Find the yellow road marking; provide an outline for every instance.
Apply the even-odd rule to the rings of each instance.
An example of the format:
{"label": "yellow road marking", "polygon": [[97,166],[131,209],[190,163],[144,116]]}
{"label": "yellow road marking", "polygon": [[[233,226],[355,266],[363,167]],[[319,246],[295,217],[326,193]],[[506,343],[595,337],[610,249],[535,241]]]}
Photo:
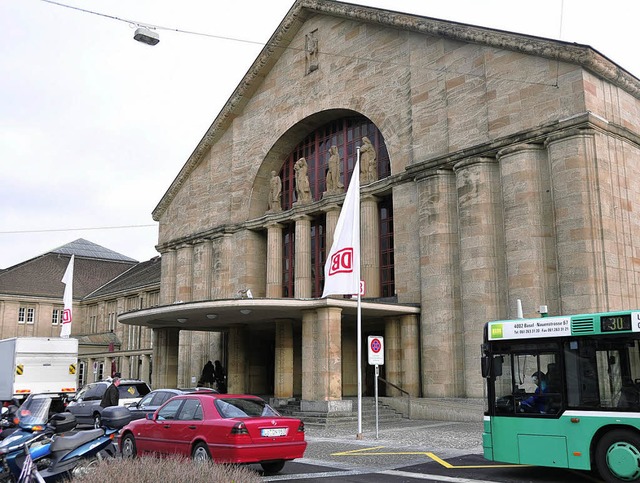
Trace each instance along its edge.
{"label": "yellow road marking", "polygon": [[332,453],[332,456],[359,456],[382,455],[424,455],[448,469],[469,469],[492,468],[502,468],[525,467],[532,465],[503,464],[493,465],[453,465],[435,455],[433,452],[424,452],[420,451],[414,452],[390,451],[377,451],[385,448],[382,446],[375,447],[367,448],[346,451],[342,452]]}

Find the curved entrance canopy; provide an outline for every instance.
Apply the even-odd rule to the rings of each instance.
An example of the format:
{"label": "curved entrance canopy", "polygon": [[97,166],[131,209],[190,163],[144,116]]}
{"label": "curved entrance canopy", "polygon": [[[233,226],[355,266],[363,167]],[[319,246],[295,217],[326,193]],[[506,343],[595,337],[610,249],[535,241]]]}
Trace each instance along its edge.
{"label": "curved entrance canopy", "polygon": [[[124,313],[118,316],[118,321],[123,324],[143,326],[154,328],[177,328],[187,330],[210,330],[219,331],[237,325],[260,325],[282,319],[301,319],[304,311],[330,307],[341,308],[343,320],[357,320],[357,300],[327,298],[303,300],[297,299],[270,299],[230,299],[211,301],[181,303]],[[419,314],[420,310],[418,306],[376,302],[361,302],[362,319],[368,321],[402,315]]]}

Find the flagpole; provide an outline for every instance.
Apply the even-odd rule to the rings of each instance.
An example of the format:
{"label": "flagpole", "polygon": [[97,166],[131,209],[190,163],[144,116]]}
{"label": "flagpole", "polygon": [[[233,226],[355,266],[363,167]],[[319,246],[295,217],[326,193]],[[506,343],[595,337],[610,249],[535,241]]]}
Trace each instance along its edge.
{"label": "flagpole", "polygon": [[[358,263],[356,269],[358,285],[357,298],[357,374],[357,389],[358,395],[357,402],[358,424],[356,439],[363,439],[362,428],[362,352],[361,303],[361,292],[360,288],[361,272],[361,268],[360,263]],[[360,147],[356,147],[357,159],[356,166],[359,166],[360,158]],[[360,173],[353,172],[352,176],[360,176]],[[359,211],[360,207],[358,202],[357,210]],[[360,254],[360,246],[358,246],[358,251]],[[360,231],[360,227],[358,227],[358,232]],[[358,237],[358,241],[360,242],[360,237]]]}

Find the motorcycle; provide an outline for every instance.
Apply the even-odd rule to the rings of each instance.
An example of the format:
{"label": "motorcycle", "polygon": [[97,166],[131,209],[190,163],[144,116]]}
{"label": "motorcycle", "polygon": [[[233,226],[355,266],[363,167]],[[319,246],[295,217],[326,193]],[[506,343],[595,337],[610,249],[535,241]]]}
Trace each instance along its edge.
{"label": "motorcycle", "polygon": [[0,454],[3,458],[3,470],[0,474],[0,481],[15,481],[19,479],[25,465],[25,461],[32,461],[38,475],[47,482],[59,481],[84,474],[89,471],[102,459],[116,456],[114,441],[120,429],[130,421],[131,415],[128,409],[123,407],[114,407],[103,410],[103,421],[106,425],[101,428],[64,434],[75,426],[75,417],[69,413],[63,413],[52,415],[51,424],[44,426],[21,424],[21,431],[0,444]]}

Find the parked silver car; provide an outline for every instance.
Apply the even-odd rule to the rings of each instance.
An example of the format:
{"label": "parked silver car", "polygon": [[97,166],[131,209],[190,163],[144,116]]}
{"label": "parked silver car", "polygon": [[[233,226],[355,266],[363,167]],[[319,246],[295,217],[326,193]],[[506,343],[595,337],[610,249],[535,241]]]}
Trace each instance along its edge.
{"label": "parked silver car", "polygon": [[[106,390],[111,384],[111,380],[106,380],[88,384],[82,388],[70,402],[67,407],[67,411],[71,412],[76,417],[78,424],[87,424],[92,425],[97,428],[101,426],[102,420],[101,416],[103,408],[99,405]],[[138,402],[143,397],[152,391],[146,382],[139,380],[122,379],[118,387],[119,393],[119,406],[123,406],[127,407]]]}

